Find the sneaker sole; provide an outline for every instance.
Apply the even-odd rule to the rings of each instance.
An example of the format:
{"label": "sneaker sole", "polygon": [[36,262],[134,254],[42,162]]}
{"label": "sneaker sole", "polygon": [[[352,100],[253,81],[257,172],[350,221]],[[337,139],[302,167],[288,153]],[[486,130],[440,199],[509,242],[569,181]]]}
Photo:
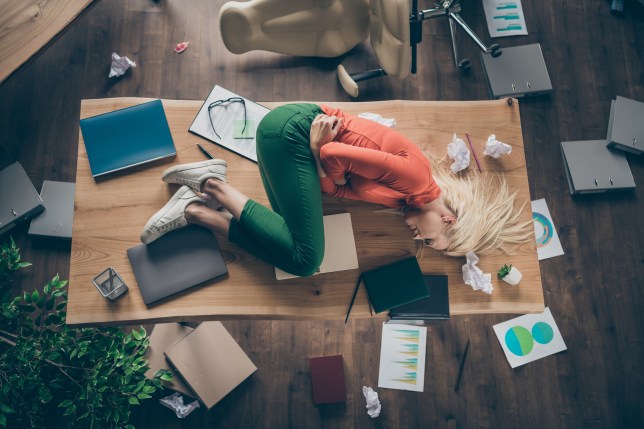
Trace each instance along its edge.
{"label": "sneaker sole", "polygon": [[[146,224],[143,229],[144,232],[149,230],[155,223],[159,221],[168,210],[172,206],[177,203],[177,201],[181,199],[188,192],[192,192],[192,189],[188,188],[181,193],[178,190],[169,201],[151,218],[149,220]],[[149,240],[146,244],[150,244]]]}
{"label": "sneaker sole", "polygon": [[[188,171],[192,169],[203,168],[203,166],[188,167],[174,166],[165,170],[162,174],[162,179],[169,175],[175,173],[183,172],[184,171]],[[212,160],[212,162],[210,165],[227,167],[227,162],[224,160]]]}

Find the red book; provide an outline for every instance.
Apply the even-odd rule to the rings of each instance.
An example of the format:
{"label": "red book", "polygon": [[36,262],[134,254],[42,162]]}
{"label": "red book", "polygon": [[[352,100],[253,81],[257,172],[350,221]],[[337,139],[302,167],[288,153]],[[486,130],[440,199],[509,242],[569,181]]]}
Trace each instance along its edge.
{"label": "red book", "polygon": [[336,355],[334,356],[329,356],[310,358],[309,362],[312,384],[312,391],[313,401],[316,405],[321,404],[333,403],[346,401],[346,393],[344,373],[343,359],[342,355]]}

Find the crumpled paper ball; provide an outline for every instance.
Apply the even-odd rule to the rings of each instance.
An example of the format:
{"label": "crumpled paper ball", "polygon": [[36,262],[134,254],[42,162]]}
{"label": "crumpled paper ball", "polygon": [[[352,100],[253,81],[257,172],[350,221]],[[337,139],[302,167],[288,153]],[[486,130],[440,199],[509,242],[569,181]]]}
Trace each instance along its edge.
{"label": "crumpled paper ball", "polygon": [[451,166],[452,173],[456,173],[467,168],[470,163],[470,152],[465,143],[462,139],[457,138],[456,134],[453,135],[452,143],[448,144],[447,149],[447,153],[450,159],[451,159],[455,162]]}
{"label": "crumpled paper ball", "polygon": [[510,145],[504,143],[497,140],[495,134],[491,134],[488,138],[484,152],[484,154],[492,157],[498,159],[502,155],[511,153],[512,149]]}
{"label": "crumpled paper ball", "polygon": [[363,395],[365,396],[367,405],[366,406],[368,415],[372,418],[375,418],[379,416],[381,409],[381,404],[378,398],[378,394],[371,387],[363,386]]}
{"label": "crumpled paper ball", "polygon": [[112,52],[112,60],[110,72],[108,77],[110,78],[124,75],[127,70],[132,67],[136,67],[136,63],[132,61],[128,58],[119,56],[116,52]]}
{"label": "crumpled paper ball", "polygon": [[464,279],[465,284],[472,286],[473,290],[480,290],[491,295],[494,288],[493,287],[491,281],[491,274],[485,273],[475,265],[479,262],[479,259],[472,250],[466,253],[466,258],[467,262],[462,267],[463,281]]}

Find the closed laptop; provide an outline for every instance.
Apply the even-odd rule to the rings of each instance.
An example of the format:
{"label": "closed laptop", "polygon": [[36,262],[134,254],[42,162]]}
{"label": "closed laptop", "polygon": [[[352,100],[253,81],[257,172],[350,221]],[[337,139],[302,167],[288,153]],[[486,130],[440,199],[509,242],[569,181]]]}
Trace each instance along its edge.
{"label": "closed laptop", "polygon": [[227,269],[215,237],[211,231],[198,226],[191,225],[170,232],[150,244],[141,244],[127,250],[128,257],[140,291],[144,301],[148,305],[167,297],[205,282],[227,274]]}

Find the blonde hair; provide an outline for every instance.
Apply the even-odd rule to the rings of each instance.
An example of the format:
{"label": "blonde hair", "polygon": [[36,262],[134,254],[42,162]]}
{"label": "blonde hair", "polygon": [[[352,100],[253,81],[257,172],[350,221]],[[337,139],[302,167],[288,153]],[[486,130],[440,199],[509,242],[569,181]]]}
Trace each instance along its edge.
{"label": "blonde hair", "polygon": [[457,222],[446,230],[450,242],[444,253],[450,256],[464,256],[469,250],[482,254],[498,249],[508,254],[508,246],[522,244],[534,239],[533,219],[525,220],[522,215],[526,202],[519,207],[515,206],[516,192],[511,193],[506,180],[503,174],[474,172],[472,168],[467,172],[452,173],[443,161],[430,156],[433,166],[433,176],[442,191],[443,199],[446,205],[456,216]]}

